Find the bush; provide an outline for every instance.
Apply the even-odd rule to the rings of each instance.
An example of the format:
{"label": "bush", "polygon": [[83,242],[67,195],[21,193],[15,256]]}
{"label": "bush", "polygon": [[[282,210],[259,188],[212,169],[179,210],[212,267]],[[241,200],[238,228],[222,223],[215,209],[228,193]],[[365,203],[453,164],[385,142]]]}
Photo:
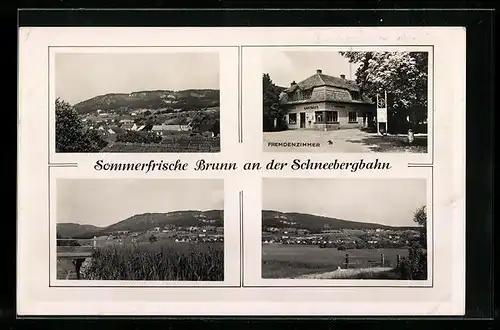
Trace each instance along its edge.
{"label": "bush", "polygon": [[401,275],[402,279],[409,280],[427,280],[427,253],[425,249],[421,248],[418,243],[412,243],[409,248],[409,253],[408,257],[402,258],[398,270]]}

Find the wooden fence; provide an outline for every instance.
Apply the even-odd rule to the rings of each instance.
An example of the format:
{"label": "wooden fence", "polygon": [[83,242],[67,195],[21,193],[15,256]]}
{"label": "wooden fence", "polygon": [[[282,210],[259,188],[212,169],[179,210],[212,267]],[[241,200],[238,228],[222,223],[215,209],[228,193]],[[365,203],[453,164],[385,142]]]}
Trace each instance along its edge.
{"label": "wooden fence", "polygon": [[396,262],[395,264],[388,260],[387,259],[385,254],[383,253],[380,254],[380,260],[367,260],[366,257],[353,257],[346,253],[344,259],[343,268],[351,268],[355,265],[355,268],[359,268],[359,264],[366,264],[367,267],[399,267],[401,260],[401,255],[397,254],[396,258]]}
{"label": "wooden fence", "polygon": [[91,257],[94,251],[97,247],[97,241],[95,236],[93,239],[57,239],[57,259],[68,259],[72,260],[77,279],[80,279],[80,270],[83,263],[86,259]]}

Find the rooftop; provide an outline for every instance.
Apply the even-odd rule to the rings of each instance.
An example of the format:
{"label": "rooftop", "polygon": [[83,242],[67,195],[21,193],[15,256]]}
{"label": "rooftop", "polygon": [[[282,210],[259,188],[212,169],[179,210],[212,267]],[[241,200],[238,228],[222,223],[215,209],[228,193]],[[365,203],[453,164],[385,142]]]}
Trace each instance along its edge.
{"label": "rooftop", "polygon": [[318,69],[315,74],[298,83],[292,82],[291,86],[284,91],[291,92],[298,87],[301,89],[306,90],[316,87],[324,86],[328,86],[346,89],[350,91],[360,91],[359,86],[355,82],[351,80],[345,79],[345,76],[340,77],[336,77],[324,74],[323,74],[321,69]]}

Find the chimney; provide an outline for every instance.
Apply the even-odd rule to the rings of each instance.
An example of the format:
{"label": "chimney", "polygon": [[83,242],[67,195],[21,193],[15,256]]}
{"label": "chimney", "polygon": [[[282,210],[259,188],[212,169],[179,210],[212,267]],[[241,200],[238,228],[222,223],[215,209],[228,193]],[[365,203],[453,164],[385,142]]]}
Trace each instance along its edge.
{"label": "chimney", "polygon": [[322,74],[322,70],[320,69],[318,69],[316,70],[317,74]]}
{"label": "chimney", "polygon": [[340,76],[343,80],[344,79],[346,78],[345,74],[341,74]]}
{"label": "chimney", "polygon": [[295,84],[296,86],[296,82],[294,81],[292,81],[290,85],[292,88]]}

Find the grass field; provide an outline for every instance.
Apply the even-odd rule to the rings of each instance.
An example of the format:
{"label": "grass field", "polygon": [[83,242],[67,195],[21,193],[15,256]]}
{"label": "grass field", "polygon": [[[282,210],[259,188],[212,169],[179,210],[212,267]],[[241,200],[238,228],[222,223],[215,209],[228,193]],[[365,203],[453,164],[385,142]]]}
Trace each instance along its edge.
{"label": "grass field", "polygon": [[[381,254],[385,254],[385,267],[395,267],[398,253],[402,257],[407,256],[407,249],[355,249],[340,251],[335,248],[326,248],[322,249],[317,246],[307,245],[281,245],[265,244],[262,248],[262,278],[292,278],[308,274],[323,273],[335,271],[339,267],[344,268],[345,254],[349,254],[349,268],[369,268],[381,266]],[[359,278],[363,275],[356,274]]]}
{"label": "grass field", "polygon": [[[163,241],[152,243],[124,244],[123,245],[111,244],[95,250],[87,267],[81,267],[82,279],[89,280],[149,280],[172,281],[224,281],[224,248],[223,243],[195,244],[181,244]],[[60,259],[58,263],[58,278],[66,278],[67,270],[74,270],[71,261]]]}
{"label": "grass field", "polygon": [[183,152],[196,152],[205,153],[220,152],[220,138],[196,137],[189,137],[172,135],[165,138],[159,143],[154,143],[146,144],[136,143],[114,142],[105,147],[101,152],[128,152],[132,153],[139,152],[174,152],[178,153]]}

